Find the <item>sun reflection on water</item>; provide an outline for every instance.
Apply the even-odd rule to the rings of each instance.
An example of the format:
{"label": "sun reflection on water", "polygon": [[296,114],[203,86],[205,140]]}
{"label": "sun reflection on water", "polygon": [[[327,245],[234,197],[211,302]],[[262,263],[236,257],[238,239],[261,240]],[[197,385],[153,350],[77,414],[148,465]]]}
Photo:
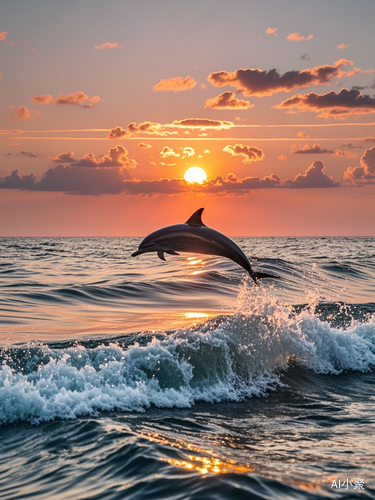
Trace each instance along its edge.
{"label": "sun reflection on water", "polygon": [[219,459],[212,457],[203,457],[192,455],[188,455],[188,460],[163,459],[171,465],[189,470],[194,470],[203,475],[210,473],[218,474],[233,473],[241,473],[252,472],[255,470],[247,466],[239,465],[234,461],[223,462]]}

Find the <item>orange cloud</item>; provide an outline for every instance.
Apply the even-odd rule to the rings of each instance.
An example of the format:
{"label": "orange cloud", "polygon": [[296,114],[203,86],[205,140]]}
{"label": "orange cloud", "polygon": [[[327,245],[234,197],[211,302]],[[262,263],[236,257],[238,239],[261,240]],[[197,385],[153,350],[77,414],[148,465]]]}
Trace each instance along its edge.
{"label": "orange cloud", "polygon": [[188,75],[184,78],[180,77],[177,77],[169,79],[163,79],[153,87],[153,91],[174,91],[174,92],[187,90],[195,87],[197,83],[193,78]]}
{"label": "orange cloud", "polygon": [[287,157],[285,155],[281,155],[277,158],[282,161],[288,160],[287,159]]}
{"label": "orange cloud", "polygon": [[233,91],[227,91],[216,97],[206,100],[205,108],[214,109],[247,109],[255,105],[251,105],[248,101],[237,99]]}
{"label": "orange cloud", "polygon": [[73,151],[71,152],[64,152],[60,153],[54,157],[49,155],[48,160],[54,163],[72,163],[76,160],[74,157],[74,153]]}
{"label": "orange cloud", "polygon": [[134,122],[128,123],[127,129],[117,126],[111,129],[107,137],[111,139],[116,139],[133,136],[141,133],[154,134],[167,135],[167,133],[162,130],[162,124],[158,123],[146,121],[138,124]]}
{"label": "orange cloud", "polygon": [[233,127],[233,122],[227,121],[223,121],[207,119],[195,118],[189,118],[191,119],[177,120],[173,121],[173,125],[178,127],[199,128],[225,128],[225,129]]}
{"label": "orange cloud", "polygon": [[290,41],[305,41],[313,39],[313,35],[311,34],[306,37],[301,35],[298,33],[290,33],[286,38]]}
{"label": "orange cloud", "polygon": [[341,44],[340,44],[336,47],[339,49],[345,49],[350,47],[354,45],[355,44],[347,44],[343,43]]}
{"label": "orange cloud", "polygon": [[244,146],[241,144],[233,145],[228,145],[223,148],[223,151],[227,152],[234,156],[242,156],[246,159],[242,160],[244,164],[248,164],[252,163],[256,161],[262,161],[265,157],[264,151],[256,147],[250,146]]}
{"label": "orange cloud", "polygon": [[139,148],[146,149],[150,149],[153,147],[149,144],[143,143],[139,143],[138,146]]}
{"label": "orange cloud", "polygon": [[302,138],[307,138],[311,137],[307,134],[301,131],[297,133],[297,137]]}
{"label": "orange cloud", "polygon": [[37,110],[30,110],[25,106],[21,106],[15,109],[15,113],[12,117],[12,118],[17,119],[31,119],[33,118],[33,114],[37,116],[41,114],[41,111]]}
{"label": "orange cloud", "polygon": [[360,166],[356,167],[349,167],[344,173],[343,179],[346,185],[353,186],[362,186],[368,184],[375,184],[375,147],[367,149],[363,155],[360,160]]}
{"label": "orange cloud", "polygon": [[[81,91],[76,92],[72,93],[66,95],[60,94],[55,98],[51,95],[39,95],[32,97],[31,101],[38,103],[48,104],[49,103],[69,105],[81,105],[84,107],[92,107],[96,103],[102,100],[99,96],[94,96],[90,98],[84,93]],[[83,104],[88,100],[92,104]]]}
{"label": "orange cloud", "polygon": [[306,170],[305,174],[300,174],[296,175],[294,180],[287,180],[284,185],[284,187],[293,188],[324,188],[339,187],[339,183],[334,182],[333,178],[328,176],[324,174],[325,166],[322,161],[316,161]]}
{"label": "orange cloud", "polygon": [[191,158],[191,157],[195,156],[195,150],[191,147],[185,147],[183,148],[182,157],[183,159],[187,158]]}
{"label": "orange cloud", "polygon": [[95,47],[96,50],[102,50],[119,48],[122,49],[123,47],[122,45],[116,42],[110,43],[112,42],[105,42],[100,45],[96,46]]}
{"label": "orange cloud", "polygon": [[268,35],[274,35],[276,37],[279,35],[276,33],[278,28],[269,28],[271,27],[267,28],[266,33]]}
{"label": "orange cloud", "polygon": [[338,93],[331,91],[325,94],[308,93],[304,95],[298,94],[284,101],[280,104],[273,107],[280,109],[287,109],[301,111],[311,111],[319,113],[318,116],[326,118],[330,117],[339,118],[344,118],[350,115],[361,115],[375,112],[375,98],[368,95],[363,95],[360,91],[355,89],[349,90],[344,88]]}
{"label": "orange cloud", "polygon": [[6,36],[8,32],[6,31],[2,31],[4,32],[0,32],[0,41],[3,40],[5,40]]}
{"label": "orange cloud", "polygon": [[[262,70],[258,68],[254,69],[238,69],[234,72],[230,72],[222,71],[211,73],[208,78],[212,85],[219,87],[226,86],[230,86],[235,87],[237,91],[242,93],[246,96],[254,95],[259,97],[272,95],[279,92],[289,92],[297,88],[303,88],[312,85],[321,85],[330,83],[333,78],[337,78],[348,77],[363,71],[358,68],[354,68],[352,61],[341,59],[333,65],[325,65],[299,71],[289,71],[281,75],[274,69],[267,71]],[[352,71],[344,71],[342,68],[346,66],[353,66]]]}
{"label": "orange cloud", "polygon": [[345,158],[357,158],[359,155],[356,153],[348,151],[344,151],[339,149],[336,149],[332,156],[336,157]]}
{"label": "orange cloud", "polygon": [[160,153],[161,158],[165,158],[173,156],[175,157],[179,157],[181,155],[179,154],[178,154],[171,148],[167,146],[165,146]]}

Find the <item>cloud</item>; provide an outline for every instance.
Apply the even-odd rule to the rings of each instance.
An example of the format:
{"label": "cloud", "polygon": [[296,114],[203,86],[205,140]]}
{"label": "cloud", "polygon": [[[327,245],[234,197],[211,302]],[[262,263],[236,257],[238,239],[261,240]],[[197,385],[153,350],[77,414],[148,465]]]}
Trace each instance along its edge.
{"label": "cloud", "polygon": [[331,91],[325,94],[317,94],[312,92],[304,95],[298,94],[284,101],[280,104],[273,107],[280,109],[285,109],[301,111],[311,111],[319,113],[317,117],[325,117],[344,118],[350,115],[361,115],[375,112],[375,98],[368,95],[364,95],[358,90],[349,90],[345,88],[336,93],[335,91]]}
{"label": "cloud", "polygon": [[355,44],[348,44],[342,43],[338,45],[337,48],[338,49],[345,49],[350,47],[354,45]]}
{"label": "cloud", "polygon": [[313,39],[313,35],[311,34],[306,37],[301,35],[298,33],[290,33],[286,38],[290,41],[295,41],[293,42],[301,41],[305,41]]}
{"label": "cloud", "polygon": [[144,143],[139,143],[138,146],[139,148],[146,149],[151,149],[152,147],[152,145]]}
{"label": "cloud", "polygon": [[37,116],[40,115],[41,111],[35,110],[30,110],[25,106],[21,106],[15,109],[15,113],[12,117],[12,118],[17,119],[31,119],[33,118],[33,114]]}
{"label": "cloud", "polygon": [[367,149],[360,159],[360,166],[356,167],[349,167],[344,173],[343,179],[346,185],[353,186],[362,186],[368,184],[375,184],[375,147]]}
{"label": "cloud", "polygon": [[364,140],[364,142],[375,142],[375,137],[366,137]]}
{"label": "cloud", "polygon": [[245,158],[242,163],[249,164],[254,162],[263,160],[265,157],[264,151],[256,147],[250,146],[244,146],[241,144],[233,145],[228,145],[223,148],[223,151],[227,152],[234,156],[242,156]]}
{"label": "cloud", "polygon": [[[86,94],[81,91],[76,92],[65,95],[60,93],[55,99],[52,95],[37,95],[31,98],[31,102],[47,104],[51,103],[65,105],[80,105],[83,107],[93,107],[93,103],[94,104],[102,100],[99,96],[94,96],[90,98]],[[89,100],[89,103],[84,102]]]}
{"label": "cloud", "polygon": [[227,121],[223,121],[207,119],[193,118],[189,118],[191,119],[177,120],[173,121],[173,125],[178,127],[199,128],[216,128],[227,129],[233,127],[233,122]]}
{"label": "cloud", "polygon": [[107,137],[111,139],[119,139],[125,137],[129,137],[134,136],[141,133],[153,134],[164,135],[169,135],[169,133],[164,131],[161,124],[153,122],[146,121],[138,124],[134,122],[128,123],[127,129],[117,126],[111,129]]}
{"label": "cloud", "polygon": [[291,153],[296,154],[333,154],[334,152],[333,150],[325,149],[321,147],[318,143],[317,143],[311,146],[307,145],[304,146],[300,149],[292,150]]}
{"label": "cloud", "polygon": [[281,155],[277,158],[282,161],[288,160],[287,159],[287,157],[285,155]]}
{"label": "cloud", "polygon": [[227,91],[214,98],[208,99],[205,104],[204,108],[215,109],[247,109],[255,105],[251,105],[248,101],[237,99],[233,91]]}
{"label": "cloud", "polygon": [[304,53],[301,57],[302,60],[310,60],[310,58],[309,53]]}
{"label": "cloud", "polygon": [[194,156],[195,156],[195,150],[193,148],[189,147],[184,147],[182,154],[182,158],[184,159],[186,158],[190,158]]}
{"label": "cloud", "polygon": [[307,134],[301,131],[297,133],[297,137],[302,138],[307,138],[311,137]]}
{"label": "cloud", "polygon": [[109,194],[120,194],[123,190],[123,183],[126,178],[127,170],[115,169],[84,169],[77,167],[59,165],[48,170],[43,175],[41,181],[36,181],[35,176],[29,175],[20,177],[17,170],[13,171],[11,175],[4,178],[0,178],[0,188],[17,189],[22,189],[32,191],[43,191],[62,192],[70,194],[92,195]]}
{"label": "cloud", "polygon": [[178,157],[181,155],[179,154],[178,154],[171,148],[167,146],[166,146],[161,150],[160,154],[161,158],[167,158],[172,156],[174,157]]}
{"label": "cloud", "polygon": [[53,156],[49,156],[48,159],[50,162],[57,163],[72,163],[77,160],[74,157],[74,153],[73,151],[71,152],[64,152],[60,153],[54,157]]}
{"label": "cloud", "polygon": [[98,50],[115,49],[118,48],[122,49],[123,47],[122,45],[116,42],[106,42],[96,46],[94,47],[97,51]]}
{"label": "cloud", "polygon": [[5,40],[6,36],[8,32],[6,31],[2,31],[4,32],[0,32],[0,41],[3,40]]}
{"label": "cloud", "polygon": [[49,103],[53,101],[54,100],[53,96],[48,94],[49,95],[39,95],[32,97],[32,99],[31,100],[36,103]]}
{"label": "cloud", "polygon": [[169,79],[163,79],[153,87],[153,91],[172,91],[176,92],[181,91],[192,89],[196,86],[197,82],[193,78],[188,75],[184,78],[180,77],[177,77]]}
{"label": "cloud", "polygon": [[357,158],[359,155],[356,153],[348,151],[344,151],[339,149],[335,149],[337,150],[332,154],[333,157],[346,158]]}
{"label": "cloud", "polygon": [[300,174],[296,175],[294,180],[288,180],[284,183],[284,187],[291,188],[324,188],[339,187],[339,183],[334,182],[333,178],[328,176],[324,173],[325,165],[320,161],[316,161],[306,170],[305,174]]}
{"label": "cloud", "polygon": [[[350,142],[348,143],[346,143],[342,145],[342,147],[346,147],[352,149],[358,149],[363,147],[359,145],[354,145]],[[375,139],[374,137],[374,141],[375,143]]]}
{"label": "cloud", "polygon": [[[226,86],[231,86],[236,88],[238,92],[242,92],[246,96],[254,95],[259,97],[272,95],[279,92],[289,92],[297,88],[303,88],[312,85],[321,85],[330,83],[333,78],[349,77],[363,70],[354,67],[351,60],[341,59],[333,65],[325,65],[299,71],[289,71],[281,75],[274,68],[267,72],[258,68],[254,69],[238,69],[234,72],[230,72],[222,71],[211,73],[208,78],[212,85],[219,87]],[[353,66],[352,71],[345,71],[341,69],[346,66]]]}
{"label": "cloud", "polygon": [[268,29],[267,27],[266,34],[268,35],[272,35],[276,37],[278,36],[277,31],[278,28],[273,28],[269,27]]}
{"label": "cloud", "polygon": [[72,164],[72,166],[83,167],[120,167],[128,169],[135,168],[137,164],[135,160],[128,158],[128,152],[122,145],[117,145],[116,147],[110,148],[108,154],[96,158],[93,153],[88,153],[84,155],[81,159],[76,162]]}
{"label": "cloud", "polygon": [[21,151],[15,155],[19,157],[32,158],[37,158],[41,156],[39,153],[33,153],[26,151]]}
{"label": "cloud", "polygon": [[5,189],[24,189],[28,190],[34,188],[36,178],[32,174],[20,177],[18,174],[18,170],[14,170],[10,175],[3,178],[0,177],[0,188]]}

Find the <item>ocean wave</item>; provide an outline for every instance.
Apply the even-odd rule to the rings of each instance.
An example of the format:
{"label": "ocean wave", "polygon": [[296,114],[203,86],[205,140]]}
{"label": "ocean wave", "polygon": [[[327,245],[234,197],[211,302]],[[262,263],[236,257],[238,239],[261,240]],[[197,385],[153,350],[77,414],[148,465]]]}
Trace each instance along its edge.
{"label": "ocean wave", "polygon": [[263,287],[256,290],[246,280],[241,286],[235,314],[218,316],[194,328],[159,334],[142,333],[114,340],[107,345],[99,342],[95,345],[73,344],[60,346],[44,345],[13,346],[2,350],[0,357],[0,424],[27,421],[36,423],[56,419],[69,419],[111,410],[131,412],[145,411],[149,407],[189,407],[200,400],[210,403],[232,400],[238,401],[255,396],[261,397],[283,385],[283,374],[293,364],[318,374],[338,375],[346,371],[368,372],[375,366],[375,315],[370,316],[361,321],[354,320],[344,328],[338,328],[320,318],[312,306],[297,310],[277,299],[272,288]]}

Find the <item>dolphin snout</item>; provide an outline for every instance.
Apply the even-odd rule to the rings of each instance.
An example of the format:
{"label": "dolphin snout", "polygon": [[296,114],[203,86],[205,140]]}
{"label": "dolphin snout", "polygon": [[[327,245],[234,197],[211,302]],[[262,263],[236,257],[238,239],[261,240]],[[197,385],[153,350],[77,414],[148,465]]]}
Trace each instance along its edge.
{"label": "dolphin snout", "polygon": [[138,250],[132,254],[131,253],[131,257],[135,257],[143,253],[142,250]]}

